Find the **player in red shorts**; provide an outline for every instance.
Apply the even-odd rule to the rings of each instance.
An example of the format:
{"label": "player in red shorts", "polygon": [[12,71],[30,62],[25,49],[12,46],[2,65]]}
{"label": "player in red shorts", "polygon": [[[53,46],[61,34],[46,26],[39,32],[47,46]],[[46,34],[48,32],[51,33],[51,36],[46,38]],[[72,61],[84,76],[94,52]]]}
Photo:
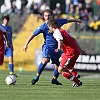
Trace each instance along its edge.
{"label": "player in red shorts", "polygon": [[[8,39],[6,34],[6,30],[1,24],[0,26],[0,65],[2,65],[4,60],[4,38],[5,37],[7,47],[9,48],[10,47],[8,41]],[[4,35],[4,37],[2,36]]]}
{"label": "player in red shorts", "polygon": [[82,82],[76,77],[77,75],[77,73],[75,69],[74,68],[75,63],[80,54],[80,53],[85,54],[86,54],[85,51],[82,50],[74,38],[65,30],[61,28],[59,28],[59,23],[56,23],[58,22],[54,19],[50,19],[48,22],[48,25],[50,30],[53,34],[54,38],[58,41],[58,48],[54,51],[58,52],[62,50],[60,49],[62,49],[64,53],[62,54],[59,60],[60,62],[60,64],[58,68],[58,72],[63,76],[68,79],[74,81],[73,86],[73,87],[77,87],[82,85]]}

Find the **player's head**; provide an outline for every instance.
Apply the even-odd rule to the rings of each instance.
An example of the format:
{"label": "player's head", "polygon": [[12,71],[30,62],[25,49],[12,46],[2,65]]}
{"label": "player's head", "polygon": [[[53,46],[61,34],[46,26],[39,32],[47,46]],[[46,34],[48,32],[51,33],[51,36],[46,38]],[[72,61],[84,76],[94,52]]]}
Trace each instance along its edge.
{"label": "player's head", "polygon": [[48,24],[49,29],[52,31],[57,28],[59,28],[58,21],[57,23],[56,19],[52,18],[53,19],[48,20],[47,24]]}
{"label": "player's head", "polygon": [[43,14],[45,22],[46,21],[47,21],[52,18],[53,18],[53,13],[50,9],[46,9]]}
{"label": "player's head", "polygon": [[9,15],[6,15],[2,17],[3,24],[7,25],[10,19]]}

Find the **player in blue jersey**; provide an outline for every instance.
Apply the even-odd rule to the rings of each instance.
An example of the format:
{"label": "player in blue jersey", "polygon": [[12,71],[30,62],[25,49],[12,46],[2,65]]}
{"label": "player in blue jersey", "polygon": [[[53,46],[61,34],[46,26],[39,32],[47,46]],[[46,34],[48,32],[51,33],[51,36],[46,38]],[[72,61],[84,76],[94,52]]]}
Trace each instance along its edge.
{"label": "player in blue jersey", "polygon": [[6,29],[7,33],[8,40],[10,45],[10,46],[9,50],[8,47],[6,45],[4,46],[5,52],[5,56],[9,58],[9,65],[8,63],[10,74],[13,74],[14,70],[13,57],[13,50],[12,37],[12,30],[11,26],[8,25],[10,18],[7,14],[6,16],[3,16],[2,18],[2,22],[3,20],[2,26]]}
{"label": "player in blue jersey", "polygon": [[[47,24],[48,20],[52,18],[53,16],[52,11],[48,9],[47,8],[44,12],[44,18],[45,22],[33,32],[33,33],[28,39],[25,44],[23,48],[24,51],[26,52],[28,48],[28,45],[33,38],[41,33],[43,33],[44,39],[45,40],[43,45],[42,48],[42,60],[38,68],[37,76],[34,78],[33,78],[31,82],[33,86],[37,81],[38,81],[41,74],[44,69],[45,65],[46,66],[50,59],[51,59],[54,65],[55,65],[54,74],[53,78],[51,82],[52,84],[61,85],[62,85],[57,79],[59,75],[57,68],[59,65],[59,58],[61,55],[61,53],[59,52],[55,52],[56,47],[57,49],[58,44],[57,42],[54,38],[52,34],[51,35]],[[70,20],[66,19],[57,19],[57,23],[58,22],[60,27],[65,24],[71,22],[77,22],[81,23],[81,20],[71,19]]]}

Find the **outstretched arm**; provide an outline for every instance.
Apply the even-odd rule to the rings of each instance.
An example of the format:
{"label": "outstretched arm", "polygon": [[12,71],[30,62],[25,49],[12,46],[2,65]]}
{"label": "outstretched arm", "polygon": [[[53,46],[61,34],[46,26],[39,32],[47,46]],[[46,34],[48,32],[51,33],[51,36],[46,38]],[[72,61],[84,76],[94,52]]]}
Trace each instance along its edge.
{"label": "outstretched arm", "polygon": [[67,19],[68,23],[73,22],[82,23],[82,20],[78,19]]}
{"label": "outstretched arm", "polygon": [[26,52],[28,48],[28,45],[30,42],[35,36],[33,33],[27,40],[23,48],[24,49],[22,50]]}

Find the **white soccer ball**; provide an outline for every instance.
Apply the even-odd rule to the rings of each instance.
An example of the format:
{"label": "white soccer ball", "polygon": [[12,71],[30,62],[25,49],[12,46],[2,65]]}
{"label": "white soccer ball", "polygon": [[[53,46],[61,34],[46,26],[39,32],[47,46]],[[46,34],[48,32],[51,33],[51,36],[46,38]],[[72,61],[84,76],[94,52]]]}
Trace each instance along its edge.
{"label": "white soccer ball", "polygon": [[14,85],[16,82],[16,76],[14,75],[10,75],[6,77],[5,82],[7,85]]}

